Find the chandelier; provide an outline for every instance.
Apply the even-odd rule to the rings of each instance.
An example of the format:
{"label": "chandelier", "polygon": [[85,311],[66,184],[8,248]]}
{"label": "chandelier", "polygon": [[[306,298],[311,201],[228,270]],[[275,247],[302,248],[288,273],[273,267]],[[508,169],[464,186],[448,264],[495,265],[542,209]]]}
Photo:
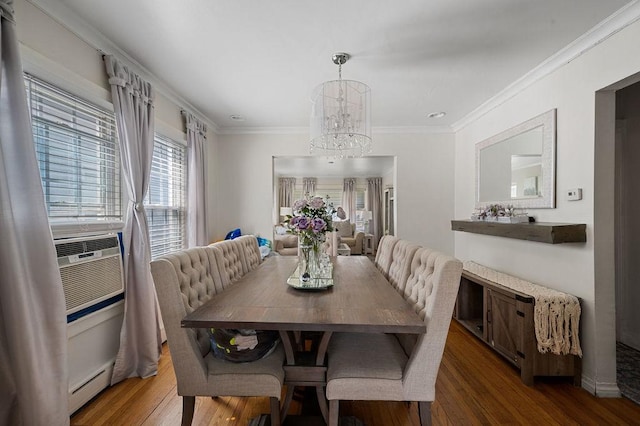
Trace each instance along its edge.
{"label": "chandelier", "polygon": [[364,83],[351,80],[343,80],[341,74],[342,66],[351,57],[346,53],[337,53],[333,55],[333,61],[338,67],[338,80],[328,81],[315,88],[312,98],[312,108],[310,128],[311,135],[310,152],[312,154],[336,158],[360,157],[371,152],[370,94],[370,88]]}

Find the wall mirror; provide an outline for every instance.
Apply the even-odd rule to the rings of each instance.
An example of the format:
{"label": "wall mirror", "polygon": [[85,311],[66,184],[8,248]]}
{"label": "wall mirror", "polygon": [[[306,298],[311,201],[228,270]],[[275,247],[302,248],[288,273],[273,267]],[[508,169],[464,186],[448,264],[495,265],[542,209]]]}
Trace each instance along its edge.
{"label": "wall mirror", "polygon": [[482,207],[491,203],[509,204],[519,208],[555,208],[555,164],[556,110],[553,109],[488,139],[476,144],[476,207]]}

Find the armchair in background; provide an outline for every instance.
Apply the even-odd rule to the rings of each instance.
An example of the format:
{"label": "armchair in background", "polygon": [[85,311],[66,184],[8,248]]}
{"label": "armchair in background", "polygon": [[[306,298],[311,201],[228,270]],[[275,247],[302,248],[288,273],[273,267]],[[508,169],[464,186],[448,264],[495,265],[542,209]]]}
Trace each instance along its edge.
{"label": "armchair in background", "polygon": [[356,227],[355,223],[351,223],[349,219],[344,221],[333,221],[333,227],[336,231],[338,235],[339,243],[347,244],[351,251],[351,255],[361,255],[363,252],[364,233],[360,231],[356,232],[355,227]]}
{"label": "armchair in background", "polygon": [[286,255],[297,256],[298,252],[298,238],[296,235],[287,233],[287,228],[281,225],[276,225],[274,228],[274,249],[278,254],[282,255]]}

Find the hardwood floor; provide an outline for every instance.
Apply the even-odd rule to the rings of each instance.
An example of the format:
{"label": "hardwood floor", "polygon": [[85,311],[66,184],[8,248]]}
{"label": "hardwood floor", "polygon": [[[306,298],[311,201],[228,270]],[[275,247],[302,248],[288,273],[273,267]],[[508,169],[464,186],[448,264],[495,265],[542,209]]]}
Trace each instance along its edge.
{"label": "hardwood floor", "polygon": [[[572,385],[570,379],[537,379],[533,387],[525,387],[520,381],[519,372],[453,320],[437,382],[436,399],[432,406],[433,425],[640,425],[640,407],[626,398],[609,399],[597,398],[580,388]],[[175,378],[168,350],[165,344],[157,376],[146,379],[129,379],[104,391],[71,417],[71,425],[180,425],[182,400],[177,396]],[[201,397],[197,398],[193,425],[247,425],[250,419],[269,410],[268,398],[249,398],[223,397],[214,399]],[[357,402],[342,401],[340,409],[341,416],[356,416],[369,426],[419,426],[416,404],[393,402]],[[290,414],[301,414],[302,406],[294,401],[290,410]]]}

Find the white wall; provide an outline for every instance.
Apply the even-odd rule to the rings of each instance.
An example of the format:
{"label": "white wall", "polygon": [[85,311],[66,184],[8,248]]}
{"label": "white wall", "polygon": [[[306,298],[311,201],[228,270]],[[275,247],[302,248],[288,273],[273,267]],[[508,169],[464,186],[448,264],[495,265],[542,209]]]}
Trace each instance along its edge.
{"label": "white wall", "polygon": [[[110,89],[101,53],[61,25],[32,4],[24,0],[16,0],[14,6],[16,11],[17,29],[25,71],[30,72],[39,77],[62,87],[80,96],[103,105],[110,105]],[[155,111],[157,121],[161,122],[164,128],[184,134],[180,108],[167,98],[163,93],[156,90]]]}
{"label": "white wall", "polygon": [[[454,139],[452,134],[373,134],[373,155],[397,156],[397,183],[396,192],[397,214],[397,236],[410,240],[429,247],[453,254],[453,234],[450,228],[450,221],[453,216],[453,169]],[[244,233],[256,233],[267,238],[272,239],[272,209],[273,197],[272,156],[308,156],[308,134],[259,135],[219,135],[218,154],[216,161],[216,176],[221,185],[214,201],[217,219],[212,234],[213,238],[222,238],[229,230],[240,227]]]}
{"label": "white wall", "polygon": [[[474,207],[474,144],[553,108],[557,108],[557,208],[529,210],[538,221],[580,223],[587,223],[587,243],[552,245],[458,232],[455,236],[455,255],[462,260],[469,259],[531,281],[574,294],[582,299],[582,308],[583,387],[604,396],[617,394],[615,371],[615,333],[612,283],[599,283],[600,289],[596,293],[594,235],[594,210],[595,92],[640,70],[640,23],[636,22],[612,36],[569,63],[523,90],[456,133],[455,218],[468,218]],[[563,195],[570,188],[583,188],[583,201],[568,202]]]}
{"label": "white wall", "polygon": [[[42,79],[65,89],[85,99],[112,110],[110,88],[101,54],[96,48],[84,41],[31,3],[24,0],[15,0],[14,5],[19,39],[24,70]],[[175,140],[182,141],[186,139],[183,119],[181,115],[181,105],[177,105],[173,98],[154,85],[156,96],[154,104],[155,113],[156,131]],[[216,135],[210,128],[207,135],[208,141],[208,158],[211,163],[215,155],[215,143]],[[213,188],[208,195],[215,191],[216,180],[214,176],[210,176],[209,183]],[[210,224],[215,218],[212,211],[207,213]],[[111,53],[108,48],[103,48],[104,52]],[[208,173],[213,174],[211,168]]]}

